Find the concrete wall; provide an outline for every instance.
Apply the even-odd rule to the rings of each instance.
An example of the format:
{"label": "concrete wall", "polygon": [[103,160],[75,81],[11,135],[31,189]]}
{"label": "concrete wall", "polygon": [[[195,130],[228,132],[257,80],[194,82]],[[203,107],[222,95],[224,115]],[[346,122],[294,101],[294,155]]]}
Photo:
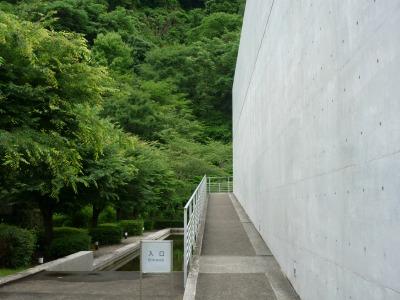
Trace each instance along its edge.
{"label": "concrete wall", "polygon": [[56,260],[48,263],[48,267],[45,269],[48,271],[91,271],[93,268],[93,251],[81,251]]}
{"label": "concrete wall", "polygon": [[36,266],[22,271],[12,275],[0,277],[0,287],[44,271],[92,271],[93,267],[93,251],[80,251],[65,257]]}
{"label": "concrete wall", "polygon": [[335,299],[400,299],[400,0],[303,0],[299,1],[279,0],[247,0],[233,92],[234,158],[234,192],[272,251],[284,271],[302,299],[324,300]]}

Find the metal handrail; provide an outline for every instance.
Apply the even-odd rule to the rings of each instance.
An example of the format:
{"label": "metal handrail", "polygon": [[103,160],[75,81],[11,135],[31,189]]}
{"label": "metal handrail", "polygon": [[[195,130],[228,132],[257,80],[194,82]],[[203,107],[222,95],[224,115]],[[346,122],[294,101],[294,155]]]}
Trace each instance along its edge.
{"label": "metal handrail", "polygon": [[188,269],[190,265],[191,258],[195,247],[199,231],[202,214],[203,214],[204,206],[207,196],[207,178],[205,174],[201,181],[184,207],[184,260],[183,264],[184,274],[184,285],[186,284]]}
{"label": "metal handrail", "polygon": [[207,181],[208,188],[208,192],[211,193],[216,193],[225,192],[223,193],[229,192],[233,192],[233,177],[207,177],[208,183]]}
{"label": "metal handrail", "polygon": [[186,285],[187,277],[191,260],[197,241],[203,213],[204,213],[204,207],[208,193],[215,192],[233,192],[233,177],[207,177],[205,174],[201,181],[196,188],[184,207],[184,260],[183,264],[184,274],[184,285]]}

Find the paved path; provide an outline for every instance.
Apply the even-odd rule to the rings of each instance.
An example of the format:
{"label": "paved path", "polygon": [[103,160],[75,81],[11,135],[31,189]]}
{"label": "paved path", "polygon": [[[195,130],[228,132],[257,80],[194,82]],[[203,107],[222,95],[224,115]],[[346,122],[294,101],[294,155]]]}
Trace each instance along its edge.
{"label": "paved path", "polygon": [[239,203],[232,194],[221,193],[211,194],[208,204],[200,262],[199,276],[197,280],[196,299],[207,300],[227,299],[231,300],[242,299],[295,300],[299,299],[289,282],[281,272],[279,266]]}
{"label": "paved path", "polygon": [[[45,271],[33,276],[0,287],[0,299],[15,300],[23,299],[28,300],[104,300],[112,299],[119,300],[129,300],[134,299],[151,300],[155,299],[172,300],[182,299],[184,291],[183,284],[183,272],[175,272],[167,274],[144,274],[141,282],[139,272],[129,271],[104,271],[82,272],[49,272]],[[102,247],[95,254],[96,260],[101,260],[111,255],[126,246],[153,235],[164,235],[166,230],[162,230],[155,232],[146,232],[143,236],[124,239],[121,244]]]}
{"label": "paved path", "polygon": [[[0,290],[0,299],[9,300],[130,300],[134,299],[151,300],[178,300],[182,299],[183,293],[183,276],[182,272],[176,272],[164,275],[144,275],[141,285],[139,272],[117,272],[113,271],[103,272],[47,272],[45,271],[27,279],[4,286]],[[140,287],[142,284],[142,297],[140,297]]]}

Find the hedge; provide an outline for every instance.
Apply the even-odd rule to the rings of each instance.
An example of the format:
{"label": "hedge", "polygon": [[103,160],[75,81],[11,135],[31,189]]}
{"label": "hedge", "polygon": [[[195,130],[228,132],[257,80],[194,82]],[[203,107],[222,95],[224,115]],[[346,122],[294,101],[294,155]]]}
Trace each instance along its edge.
{"label": "hedge", "polygon": [[182,219],[175,220],[157,219],[153,219],[155,220],[147,219],[149,220],[144,220],[144,226],[145,230],[163,229],[166,228],[183,228],[184,224]]}
{"label": "hedge", "polygon": [[31,231],[14,226],[4,224],[0,224],[0,266],[2,267],[11,268],[24,267],[30,264],[32,256],[34,252],[36,244],[36,237]]}
{"label": "hedge", "polygon": [[110,224],[116,222],[117,218],[116,217],[116,211],[113,207],[109,206],[108,206],[100,213],[98,223],[101,224]]}
{"label": "hedge", "polygon": [[90,250],[91,239],[89,235],[83,235],[79,234],[79,235],[64,236],[64,237],[53,239],[50,245],[49,250],[51,257],[56,258],[62,257],[81,251],[85,251]]}
{"label": "hedge", "polygon": [[58,227],[64,226],[69,220],[69,219],[66,215],[58,214],[54,214],[53,217],[53,226]]}
{"label": "hedge", "polygon": [[182,228],[184,227],[183,220],[154,220],[154,228],[152,229],[156,229],[173,228]]}
{"label": "hedge", "polygon": [[144,220],[144,226],[145,230],[153,230],[154,228],[154,220]]}
{"label": "hedge", "polygon": [[72,227],[55,227],[53,231],[53,239],[57,238],[61,238],[66,236],[77,235],[88,235],[88,231],[85,229],[78,228]]}
{"label": "hedge", "polygon": [[143,231],[144,224],[143,220],[121,220],[119,223],[121,228],[122,228],[123,233],[126,232],[130,235],[132,236],[142,235]]}
{"label": "hedge", "polygon": [[81,228],[85,228],[89,227],[91,221],[92,215],[92,207],[87,206],[83,208],[70,214],[68,219],[66,223],[64,223],[64,226],[69,226]]}
{"label": "hedge", "polygon": [[77,228],[69,227],[62,227],[58,228],[55,228],[53,238],[49,248],[49,253],[51,257],[56,258],[62,257],[81,251],[85,251],[90,250],[91,239],[87,231],[87,230]]}
{"label": "hedge", "polygon": [[122,236],[122,232],[121,228],[118,224],[110,223],[108,224],[102,224],[95,228],[90,229],[90,234],[92,238],[93,243],[94,242],[98,241],[100,245],[105,245],[116,244],[120,243]]}

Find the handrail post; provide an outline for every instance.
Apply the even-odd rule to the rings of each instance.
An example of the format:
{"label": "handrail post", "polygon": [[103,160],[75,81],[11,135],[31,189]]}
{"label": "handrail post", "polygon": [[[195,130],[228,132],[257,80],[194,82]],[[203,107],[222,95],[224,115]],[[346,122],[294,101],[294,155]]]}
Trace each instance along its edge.
{"label": "handrail post", "polygon": [[188,269],[187,260],[188,256],[187,251],[187,241],[188,237],[187,226],[187,209],[185,206],[184,211],[184,260],[183,264],[184,270],[184,283],[186,283],[187,277],[187,267]]}

